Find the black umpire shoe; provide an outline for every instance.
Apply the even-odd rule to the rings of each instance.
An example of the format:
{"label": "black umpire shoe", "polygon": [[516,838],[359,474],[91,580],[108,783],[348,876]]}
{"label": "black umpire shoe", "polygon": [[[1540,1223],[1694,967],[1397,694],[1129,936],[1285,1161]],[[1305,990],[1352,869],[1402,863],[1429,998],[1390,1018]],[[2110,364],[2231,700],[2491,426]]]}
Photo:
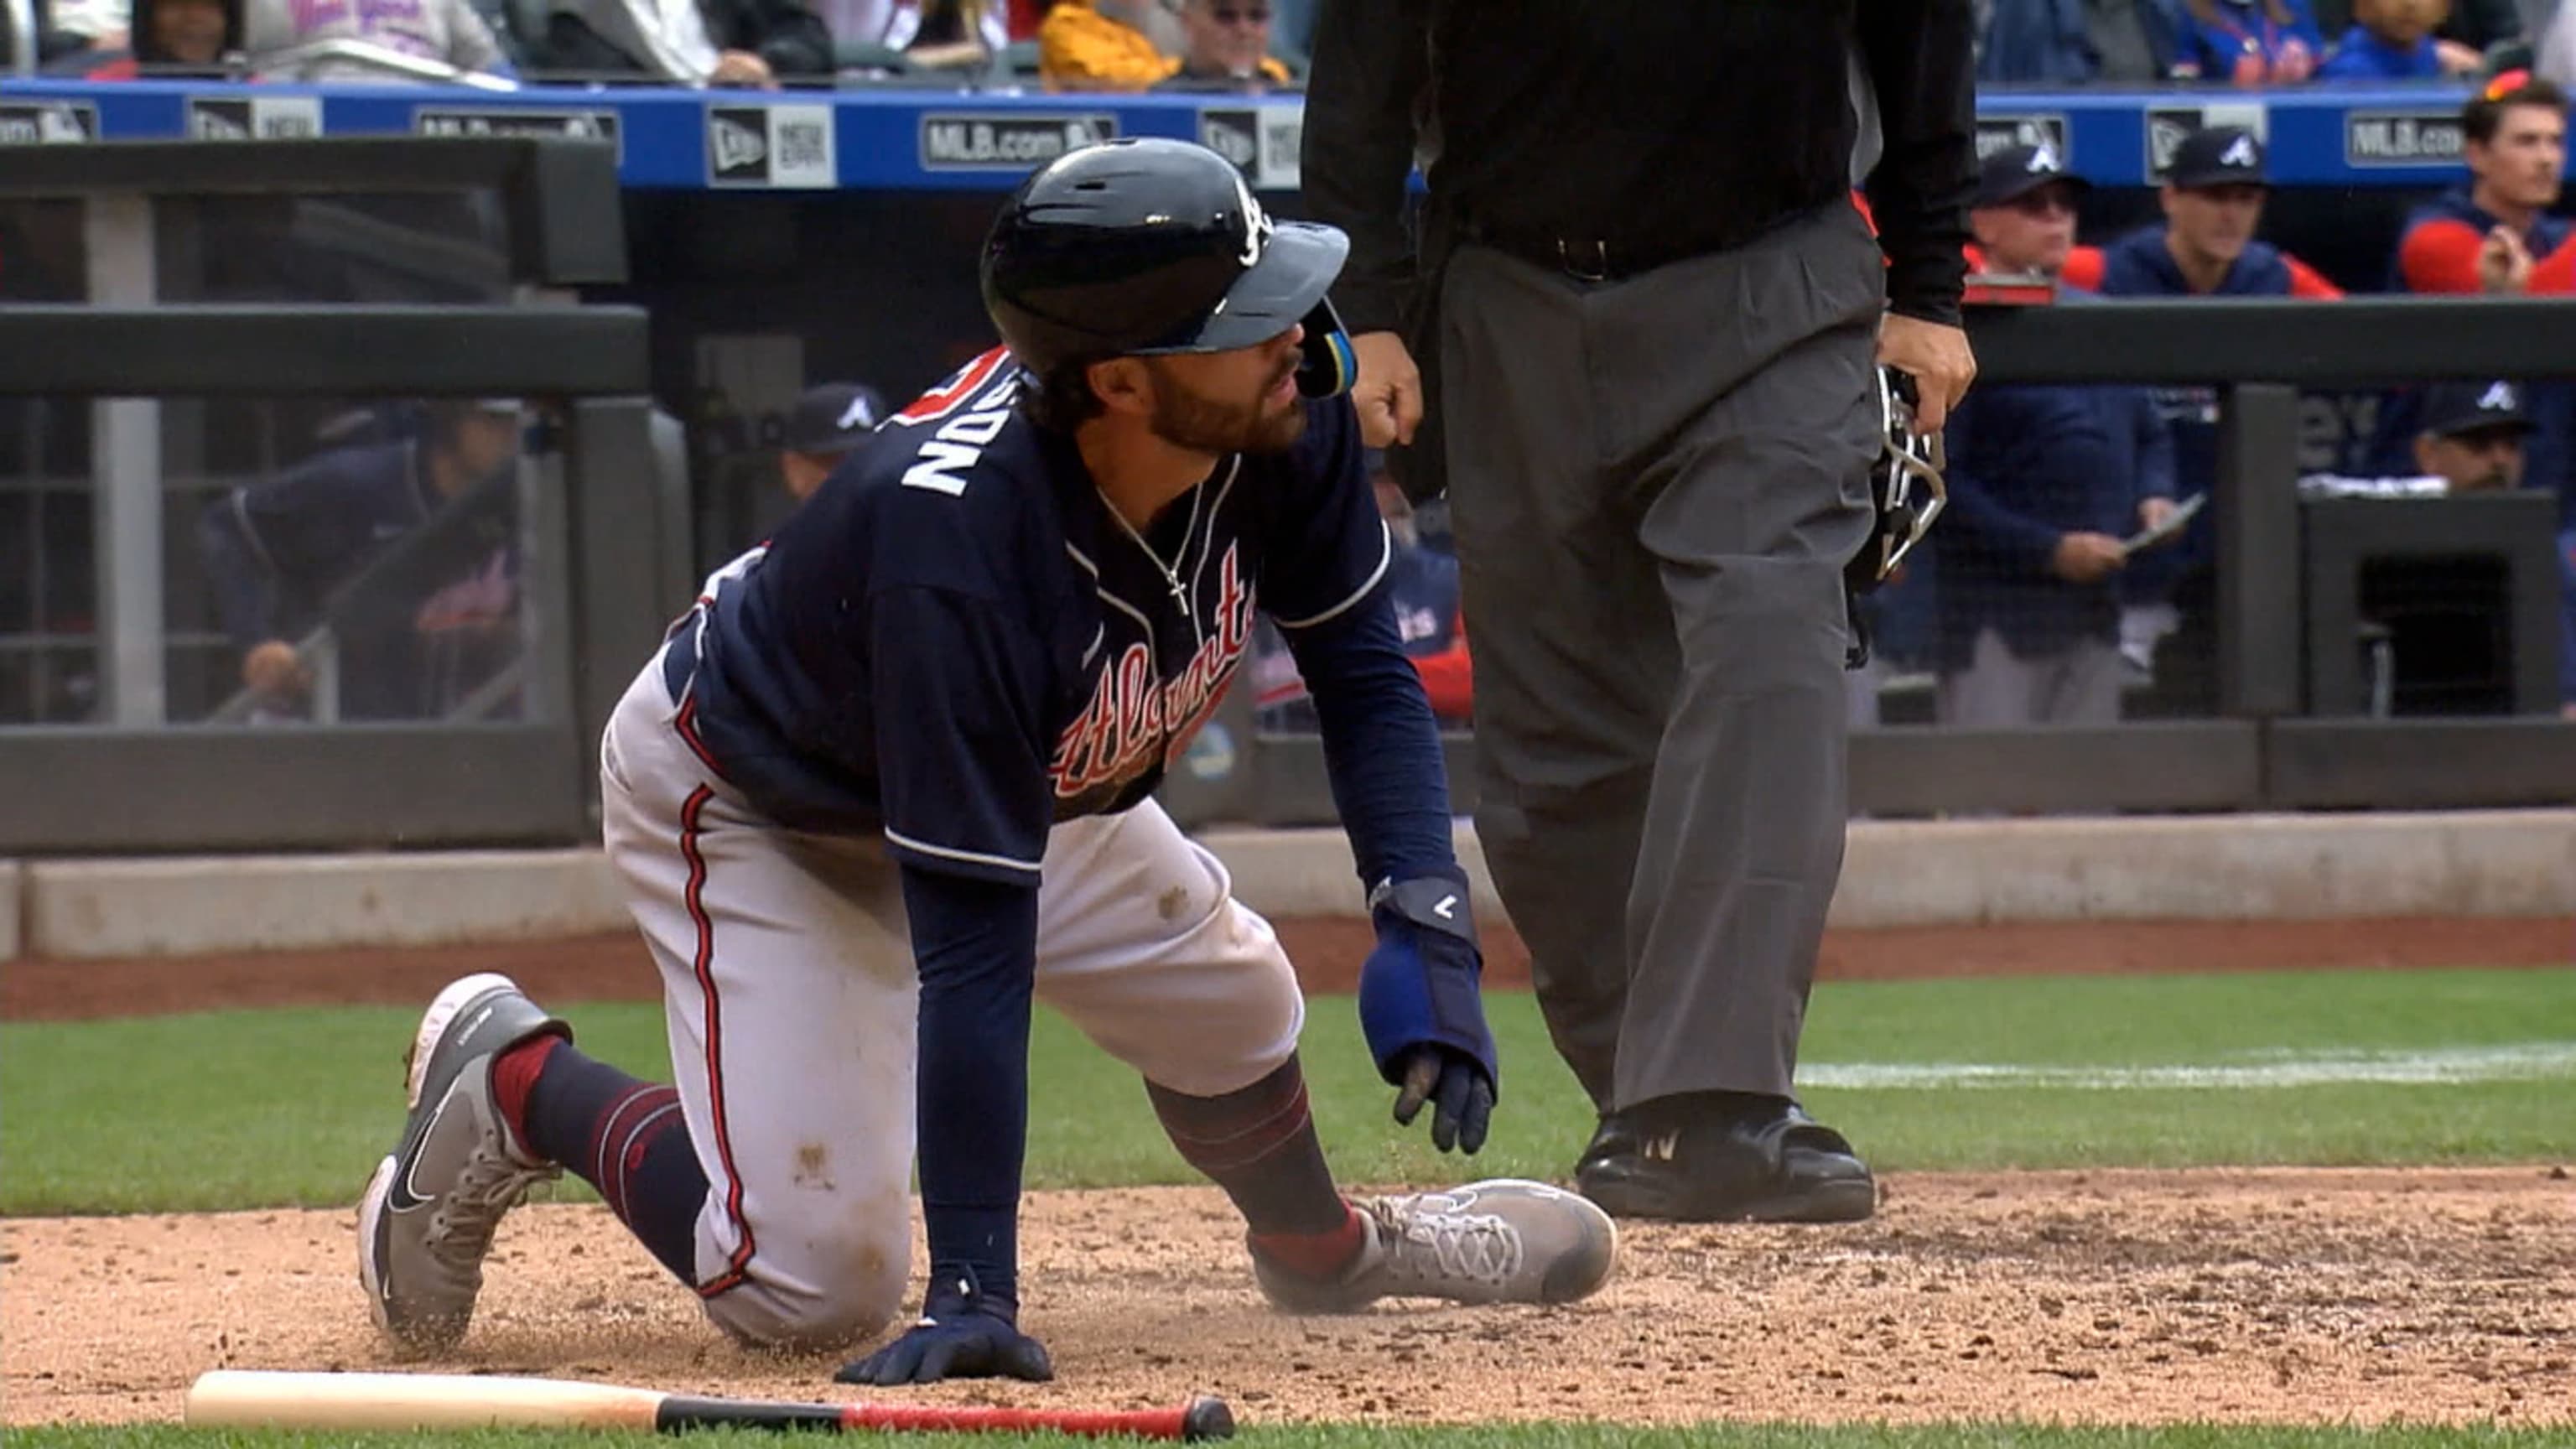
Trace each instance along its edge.
{"label": "black umpire shoe", "polygon": [[1875,1210],[1875,1184],[1871,1173],[1844,1136],[1813,1120],[1792,1099],[1736,1093],[1696,1093],[1656,1099],[1606,1117],[1576,1168],[1577,1188],[1615,1217],[1698,1222],[1844,1222],[1868,1219]]}

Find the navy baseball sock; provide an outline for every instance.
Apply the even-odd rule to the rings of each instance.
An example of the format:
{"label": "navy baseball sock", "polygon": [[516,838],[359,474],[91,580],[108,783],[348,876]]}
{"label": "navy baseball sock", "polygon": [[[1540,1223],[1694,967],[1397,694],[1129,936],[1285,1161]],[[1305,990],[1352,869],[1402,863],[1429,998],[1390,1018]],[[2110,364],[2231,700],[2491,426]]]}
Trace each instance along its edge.
{"label": "navy baseball sock", "polygon": [[495,1096],[504,1114],[518,1126],[527,1148],[588,1181],[652,1254],[685,1283],[697,1282],[695,1224],[709,1187],[689,1137],[675,1088],[643,1081],[586,1056],[566,1041],[544,1036],[511,1049],[494,1062]]}
{"label": "navy baseball sock", "polygon": [[1218,1184],[1241,1211],[1258,1247],[1290,1269],[1319,1277],[1341,1268],[1360,1247],[1358,1220],[1331,1180],[1313,1123],[1299,1062],[1293,1054],[1280,1068],[1246,1088],[1216,1097],[1191,1097],[1147,1081],[1147,1092],[1165,1132],[1186,1161]]}

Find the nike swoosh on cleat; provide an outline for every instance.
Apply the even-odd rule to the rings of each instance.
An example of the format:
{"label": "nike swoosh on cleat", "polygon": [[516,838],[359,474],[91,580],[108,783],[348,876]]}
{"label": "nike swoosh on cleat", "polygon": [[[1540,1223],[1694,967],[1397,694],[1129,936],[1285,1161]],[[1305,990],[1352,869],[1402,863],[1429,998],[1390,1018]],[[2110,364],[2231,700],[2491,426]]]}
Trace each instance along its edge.
{"label": "nike swoosh on cleat", "polygon": [[413,1143],[415,1155],[407,1169],[396,1174],[388,1187],[385,1201],[386,1211],[399,1213],[412,1211],[428,1204],[428,1198],[420,1194],[410,1181],[420,1162],[418,1149],[435,1129],[452,1095],[441,1099]]}

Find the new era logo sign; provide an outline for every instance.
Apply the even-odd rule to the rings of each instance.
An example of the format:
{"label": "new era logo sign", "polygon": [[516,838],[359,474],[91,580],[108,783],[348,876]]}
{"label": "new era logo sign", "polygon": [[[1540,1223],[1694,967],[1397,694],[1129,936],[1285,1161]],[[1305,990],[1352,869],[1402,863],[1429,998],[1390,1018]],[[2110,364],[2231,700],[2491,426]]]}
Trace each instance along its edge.
{"label": "new era logo sign", "polygon": [[211,141],[231,141],[277,139],[309,139],[323,134],[319,97],[191,97],[188,102],[188,133],[193,139]]}
{"label": "new era logo sign", "polygon": [[767,150],[764,114],[758,110],[710,112],[707,140],[716,179],[767,181]]}
{"label": "new era logo sign", "polygon": [[782,105],[774,106],[711,106],[706,113],[706,138],[709,182],[713,185],[788,188],[829,188],[837,183],[833,131],[833,109],[827,105]]}
{"label": "new era logo sign", "polygon": [[1203,111],[1200,116],[1200,142],[1208,149],[1216,152],[1240,168],[1251,169],[1257,165],[1259,150],[1256,114],[1249,109]]}

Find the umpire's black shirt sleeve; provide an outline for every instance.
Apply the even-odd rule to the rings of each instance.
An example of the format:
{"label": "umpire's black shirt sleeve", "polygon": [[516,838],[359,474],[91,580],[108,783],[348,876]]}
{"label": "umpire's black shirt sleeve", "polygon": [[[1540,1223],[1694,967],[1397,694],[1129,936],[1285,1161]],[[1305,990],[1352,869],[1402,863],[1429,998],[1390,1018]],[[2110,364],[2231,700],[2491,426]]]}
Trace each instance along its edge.
{"label": "umpire's black shirt sleeve", "polygon": [[1413,246],[1405,221],[1406,190],[1415,159],[1415,104],[1428,74],[1427,0],[1324,0],[1316,21],[1301,145],[1301,188],[1310,217],[1338,227],[1351,237],[1352,253],[1333,292],[1344,322],[1354,333],[1397,329],[1413,275]]}
{"label": "umpire's black shirt sleeve", "polygon": [[1322,0],[1306,106],[1301,179],[1308,213],[1351,234],[1353,255],[1335,297],[1356,332],[1395,326],[1414,270],[1402,199],[1416,139],[1415,101],[1428,94],[1439,134],[1431,192],[1465,233],[1548,265],[1561,258],[1622,273],[1744,244],[1781,222],[1845,197],[1856,134],[1848,81],[1854,44],[1877,91],[1886,142],[1868,191],[1891,263],[1890,296],[1899,313],[1955,322],[1964,271],[1965,205],[1974,178],[1972,0],[1356,0]]}
{"label": "umpire's black shirt sleeve", "polygon": [[1970,0],[1861,0],[1857,33],[1865,69],[1876,90],[1884,139],[1883,155],[1865,187],[1890,267],[1888,283],[1892,311],[1925,320],[1957,324],[1964,277],[1965,212],[1974,186],[1974,29]]}

